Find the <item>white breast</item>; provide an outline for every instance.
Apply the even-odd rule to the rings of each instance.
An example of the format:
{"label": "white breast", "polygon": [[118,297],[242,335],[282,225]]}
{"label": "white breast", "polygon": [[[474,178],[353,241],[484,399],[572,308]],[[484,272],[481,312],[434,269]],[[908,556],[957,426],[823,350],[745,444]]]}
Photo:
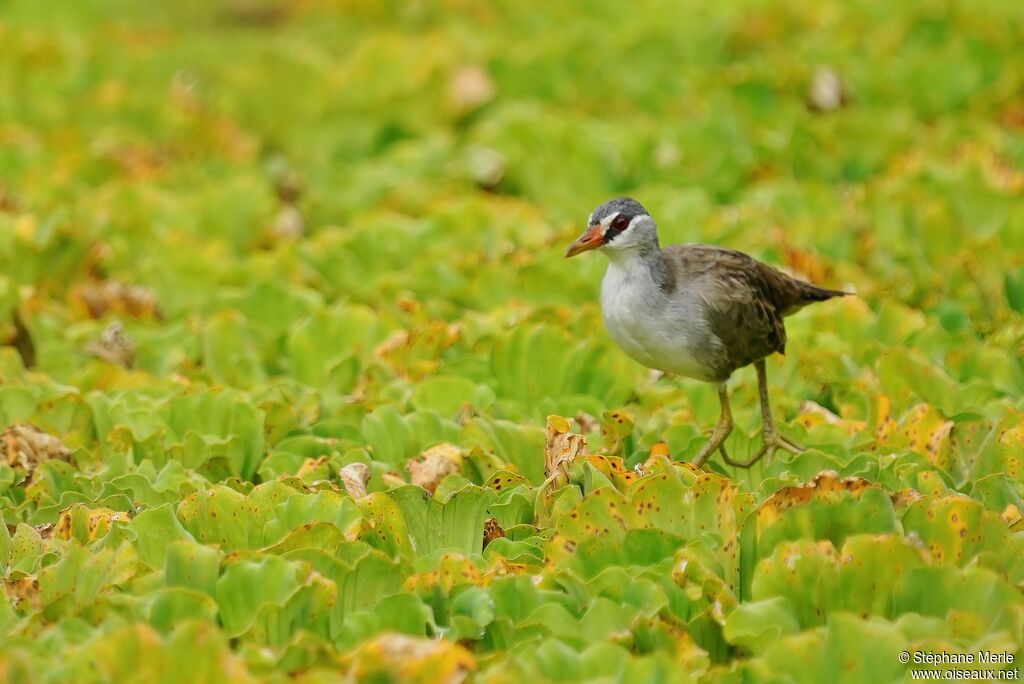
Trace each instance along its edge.
{"label": "white breast", "polygon": [[688,377],[710,381],[709,370],[695,358],[694,350],[701,344],[707,344],[708,334],[703,318],[697,315],[696,304],[685,292],[676,291],[670,299],[657,287],[648,268],[639,259],[621,262],[611,261],[602,283],[601,294],[601,306],[603,319],[610,336],[631,358],[648,367]]}

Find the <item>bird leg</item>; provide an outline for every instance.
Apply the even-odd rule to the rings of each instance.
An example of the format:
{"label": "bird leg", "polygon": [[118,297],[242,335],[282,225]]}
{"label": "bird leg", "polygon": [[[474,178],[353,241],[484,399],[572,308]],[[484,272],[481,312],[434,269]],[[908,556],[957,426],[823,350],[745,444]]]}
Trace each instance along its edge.
{"label": "bird leg", "polygon": [[720,417],[708,441],[694,459],[692,463],[697,466],[701,466],[711,453],[718,449],[722,454],[724,459],[729,460],[724,445],[725,440],[731,432],[733,427],[733,422],[726,385],[724,383],[719,386],[719,396],[721,408]]}
{"label": "bird leg", "polygon": [[780,448],[791,453],[798,453],[804,451],[804,447],[790,440],[775,429],[769,404],[765,361],[761,359],[755,363],[758,379],[761,408],[763,423],[763,435],[764,443],[762,450],[770,453]]}
{"label": "bird leg", "polygon": [[776,451],[780,449],[794,453],[799,453],[805,448],[795,443],[776,431],[772,418],[768,395],[765,361],[762,359],[754,363],[757,372],[761,410],[763,425],[763,444],[761,448],[749,461],[740,462],[731,461],[723,451],[723,460],[730,465],[747,468],[751,466],[766,455],[770,457]]}

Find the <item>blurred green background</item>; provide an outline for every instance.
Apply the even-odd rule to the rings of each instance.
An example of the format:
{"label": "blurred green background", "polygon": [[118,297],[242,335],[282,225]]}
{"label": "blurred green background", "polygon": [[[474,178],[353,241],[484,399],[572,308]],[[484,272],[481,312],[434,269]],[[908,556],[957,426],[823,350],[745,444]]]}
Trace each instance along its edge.
{"label": "blurred green background", "polygon": [[[862,478],[893,496],[866,506],[868,522],[836,535],[800,528],[805,542],[884,532],[909,549],[917,516],[966,505],[985,532],[971,549],[931,555],[937,592],[962,598],[972,586],[998,581],[1021,614],[1019,557],[1024,323],[1024,5],[1010,0],[637,2],[547,3],[284,1],[177,2],[5,0],[0,9],[0,427],[28,422],[61,441],[54,458],[16,456],[21,442],[8,430],[0,486],[6,533],[0,552],[9,607],[0,610],[10,652],[0,662],[8,676],[149,681],[158,671],[132,670],[133,658],[159,664],[213,638],[195,678],[329,676],[333,667],[388,662],[390,677],[431,680],[472,667],[484,678],[588,680],[595,667],[655,681],[676,675],[816,682],[851,653],[876,682],[905,676],[891,652],[871,661],[871,652],[925,639],[966,650],[992,635],[1013,650],[1023,635],[993,606],[886,604],[824,624],[764,589],[729,628],[727,608],[750,600],[751,563],[737,585],[712,562],[708,571],[729,585],[733,602],[681,610],[678,598],[622,597],[556,564],[570,509],[606,483],[590,470],[574,471],[559,504],[543,491],[546,415],[572,416],[593,449],[635,467],[662,441],[677,461],[694,452],[719,410],[713,388],[650,374],[613,347],[601,324],[597,300],[603,257],[562,258],[595,204],[624,193],[638,198],[657,219],[663,243],[705,241],[739,249],[827,286],[854,288],[858,297],[816,306],[789,320],[788,354],[768,364],[779,422],[812,451],[742,471],[709,465],[754,505],[827,469]],[[434,500],[462,491],[483,497],[442,519],[467,521],[455,536],[475,540],[487,516],[523,528],[497,551],[456,544],[478,570],[513,561],[545,581],[539,616],[500,614],[513,590],[417,589],[416,573],[442,572],[444,549],[368,533],[375,514],[421,519],[409,496],[407,463],[438,443],[453,444],[461,459]],[[315,570],[341,593],[359,561],[394,564],[395,579],[357,606],[338,601],[329,627],[308,612],[256,628],[230,602],[251,595],[246,573],[270,573],[274,606],[313,599],[288,583]],[[284,534],[327,515],[308,502],[331,481],[347,545],[340,574],[280,546]],[[274,520],[242,541],[220,538],[214,508],[195,514],[197,493],[231,491]],[[404,672],[364,640],[389,631],[460,641],[414,672]],[[729,446],[739,457],[757,447],[754,373],[741,370],[733,395],[739,429]],[[201,600],[175,585],[174,552],[212,573]],[[368,466],[370,495],[358,508],[337,484],[354,462]],[[818,670],[785,669],[814,638],[837,644]],[[489,500],[498,474],[515,470],[521,499]],[[113,568],[70,601],[74,580],[101,566]],[[947,618],[950,610],[971,625],[947,633],[920,617]],[[652,581],[674,582],[671,569],[650,561]],[[171,553],[163,547],[171,536],[193,545]],[[513,651],[547,639],[551,652]],[[787,627],[757,633],[758,618]],[[274,508],[282,496],[307,513]],[[960,575],[979,563],[991,577]],[[406,618],[429,608],[426,624]],[[449,616],[472,616],[472,630]]]}

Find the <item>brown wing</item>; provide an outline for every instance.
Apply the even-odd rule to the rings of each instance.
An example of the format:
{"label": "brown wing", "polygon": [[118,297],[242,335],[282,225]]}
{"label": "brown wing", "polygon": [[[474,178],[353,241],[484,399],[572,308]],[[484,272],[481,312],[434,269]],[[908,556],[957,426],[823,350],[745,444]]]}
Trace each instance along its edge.
{"label": "brown wing", "polygon": [[677,245],[664,250],[666,257],[675,263],[677,287],[691,289],[707,303],[706,314],[711,333],[720,343],[721,348],[715,363],[724,378],[734,370],[776,352],[785,353],[786,333],[783,318],[809,303],[845,293],[820,288],[791,277],[743,253],[708,245]]}

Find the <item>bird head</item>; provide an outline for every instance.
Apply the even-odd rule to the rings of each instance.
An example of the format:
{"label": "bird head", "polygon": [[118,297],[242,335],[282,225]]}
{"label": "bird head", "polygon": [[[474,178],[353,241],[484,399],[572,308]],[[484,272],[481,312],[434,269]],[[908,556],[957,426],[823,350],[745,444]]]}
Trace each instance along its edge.
{"label": "bird head", "polygon": [[658,246],[656,224],[641,204],[632,198],[624,197],[607,201],[596,208],[589,216],[587,230],[570,245],[566,253],[567,258],[594,249],[600,249],[609,256],[629,250],[643,250]]}

